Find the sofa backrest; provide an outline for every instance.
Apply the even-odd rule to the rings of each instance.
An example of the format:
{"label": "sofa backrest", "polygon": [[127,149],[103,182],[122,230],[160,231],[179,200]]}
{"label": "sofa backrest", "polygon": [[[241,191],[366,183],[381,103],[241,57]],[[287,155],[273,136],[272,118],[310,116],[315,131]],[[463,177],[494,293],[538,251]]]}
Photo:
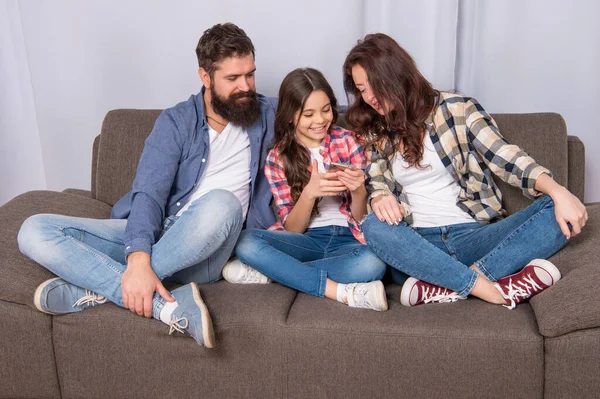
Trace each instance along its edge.
{"label": "sofa backrest", "polygon": [[[131,189],[132,184],[145,139],[151,131],[161,110],[141,110],[121,109],[110,111],[105,117],[97,146],[97,153],[93,157],[95,164],[92,165],[92,190],[95,198],[112,206],[119,199]],[[493,115],[497,122],[501,132],[508,141],[522,147],[537,161],[551,170],[556,181],[563,185],[567,185],[568,169],[568,149],[566,125],[562,117],[554,113],[536,113],[534,114],[497,114]],[[523,196],[521,190],[510,186],[496,179],[503,194],[503,204],[511,214],[528,205],[531,201]],[[344,114],[340,114],[338,124],[345,126]]]}

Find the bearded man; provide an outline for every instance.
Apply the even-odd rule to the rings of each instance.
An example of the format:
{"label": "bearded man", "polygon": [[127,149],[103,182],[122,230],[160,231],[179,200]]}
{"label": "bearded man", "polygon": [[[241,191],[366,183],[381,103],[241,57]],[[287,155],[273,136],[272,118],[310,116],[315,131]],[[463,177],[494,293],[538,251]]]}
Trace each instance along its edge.
{"label": "bearded man", "polygon": [[[198,72],[204,86],[200,93],[162,112],[145,143],[131,191],[114,205],[110,221],[44,214],[34,215],[24,222],[18,236],[19,247],[24,254],[59,276],[40,284],[34,295],[35,305],[40,311],[57,315],[80,311],[110,301],[141,316],[157,318],[170,326],[169,334],[175,331],[188,333],[201,345],[212,348],[215,343],[211,318],[197,285],[221,279],[221,270],[230,257],[242,227],[265,229],[274,222],[269,185],[262,171],[267,149],[272,140],[276,100],[259,95],[255,91],[255,54],[253,44],[243,30],[231,23],[216,25],[204,32],[196,49],[199,66]],[[185,285],[170,292],[161,283],[165,279]]]}

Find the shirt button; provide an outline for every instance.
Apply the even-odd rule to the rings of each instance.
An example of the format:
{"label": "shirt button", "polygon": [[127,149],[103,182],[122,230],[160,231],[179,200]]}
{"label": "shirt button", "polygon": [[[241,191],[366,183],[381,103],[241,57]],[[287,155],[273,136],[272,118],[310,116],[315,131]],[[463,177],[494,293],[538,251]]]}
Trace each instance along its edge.
{"label": "shirt button", "polygon": [[205,157],[204,159],[203,157],[202,162],[205,163],[206,161]]}
{"label": "shirt button", "polygon": [[180,202],[177,202],[176,205],[179,206],[181,205]]}

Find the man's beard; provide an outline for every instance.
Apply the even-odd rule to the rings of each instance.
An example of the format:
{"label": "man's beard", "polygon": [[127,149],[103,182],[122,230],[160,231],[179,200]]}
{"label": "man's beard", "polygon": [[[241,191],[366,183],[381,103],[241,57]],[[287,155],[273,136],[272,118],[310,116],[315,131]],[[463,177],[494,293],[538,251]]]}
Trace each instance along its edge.
{"label": "man's beard", "polygon": [[[217,114],[233,124],[246,128],[248,127],[258,120],[260,113],[260,109],[256,92],[251,90],[234,94],[227,98],[220,97],[218,93],[211,87],[211,105],[216,114]],[[245,97],[245,100],[239,100]]]}

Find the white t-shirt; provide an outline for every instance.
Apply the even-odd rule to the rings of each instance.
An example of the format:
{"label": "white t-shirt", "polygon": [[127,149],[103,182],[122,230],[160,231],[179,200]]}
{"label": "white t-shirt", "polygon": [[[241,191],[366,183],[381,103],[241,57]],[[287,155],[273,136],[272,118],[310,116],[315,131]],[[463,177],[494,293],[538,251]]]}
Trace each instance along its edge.
{"label": "white t-shirt", "polygon": [[250,163],[251,153],[248,135],[241,127],[229,123],[220,134],[209,126],[210,149],[208,159],[202,159],[202,162],[207,162],[204,172],[198,182],[190,199],[176,215],[179,216],[188,209],[192,202],[214,189],[226,189],[235,195],[242,205],[243,217],[245,218],[248,210],[250,195]]}
{"label": "white t-shirt", "polygon": [[429,134],[425,134],[423,159],[421,163],[423,169],[408,166],[400,153],[395,154],[392,164],[392,170],[395,180],[402,185],[409,200],[413,218],[413,227],[435,227],[476,221],[470,215],[456,205],[460,189],[458,184],[444,166],[435,149]]}
{"label": "white t-shirt", "polygon": [[[341,197],[337,196],[326,196],[321,198],[318,206],[319,214],[314,217],[309,223],[308,228],[320,227],[334,225],[348,227],[348,222],[346,216],[340,211],[341,201]],[[319,152],[320,148],[310,148],[311,156],[311,163],[315,158],[318,163],[318,170],[321,174],[326,172],[322,156]]]}

